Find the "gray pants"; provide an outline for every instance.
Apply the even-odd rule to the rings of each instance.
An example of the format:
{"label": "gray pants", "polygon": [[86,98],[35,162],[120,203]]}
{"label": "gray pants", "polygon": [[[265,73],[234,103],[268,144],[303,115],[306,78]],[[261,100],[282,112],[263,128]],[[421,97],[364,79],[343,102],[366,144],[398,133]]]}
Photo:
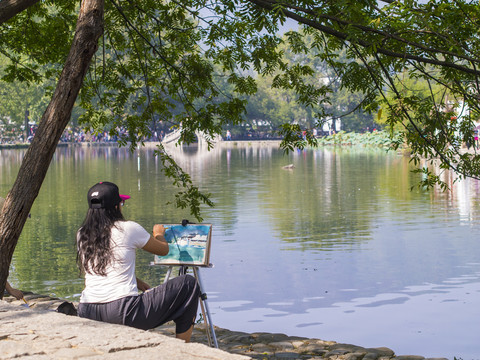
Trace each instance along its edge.
{"label": "gray pants", "polygon": [[188,330],[193,323],[196,315],[200,293],[199,286],[195,278],[189,275],[182,275],[137,296],[130,296],[106,303],[80,303],[78,307],[78,315],[85,318],[117,324],[121,324],[145,330],[154,328],[172,320],[176,323],[176,333],[179,334]]}

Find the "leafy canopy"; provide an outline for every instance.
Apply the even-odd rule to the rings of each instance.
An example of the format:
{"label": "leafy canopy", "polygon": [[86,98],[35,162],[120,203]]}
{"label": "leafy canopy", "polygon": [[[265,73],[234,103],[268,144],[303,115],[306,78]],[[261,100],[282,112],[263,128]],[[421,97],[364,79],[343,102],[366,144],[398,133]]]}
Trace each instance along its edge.
{"label": "leafy canopy", "polygon": [[[108,130],[120,135],[122,143],[133,146],[152,130],[150,124],[160,121],[182,129],[182,141],[191,142],[197,129],[212,138],[227,124],[238,124],[244,120],[245,98],[257,92],[256,74],[271,76],[273,87],[295,92],[296,100],[320,120],[334,111],[332,94],[340,92],[362,95],[358,104],[366,111],[384,114],[386,123],[393,129],[400,126],[404,136],[398,146],[404,143],[411,148],[414,161],[440,159],[442,168],[455,170],[461,176],[479,177],[480,167],[478,153],[465,154],[460,146],[464,142],[473,142],[473,126],[478,117],[479,31],[480,6],[477,1],[401,1],[302,0],[288,1],[266,0],[204,0],[168,1],[148,0],[130,1],[106,0],[104,35],[83,87],[79,104],[86,111],[80,121],[94,131]],[[75,23],[78,1],[68,0],[58,1],[46,0],[37,3],[5,23],[0,27],[0,50],[10,61],[4,76],[5,80],[20,79],[32,83],[42,78],[55,79],[67,54]],[[177,205],[191,207],[193,213],[199,217],[199,204],[208,200],[187,180],[187,188]],[[307,145],[299,137],[299,124],[284,123],[281,129],[286,150]],[[188,177],[174,162],[160,145],[158,150],[169,175],[182,185]],[[289,32],[282,37],[278,30],[288,19],[303,25],[303,33]],[[312,81],[312,75],[319,71],[319,65],[328,70],[333,81],[327,84]],[[450,120],[461,103],[470,110],[454,125]],[[405,91],[410,81],[423,83],[422,93]],[[233,91],[226,94],[217,84],[219,78],[226,79]],[[286,45],[291,50],[298,62],[289,61],[284,57]],[[307,133],[307,143],[314,145],[316,141]],[[441,181],[432,175],[429,184]],[[303,55],[307,54],[316,61],[306,61]]]}

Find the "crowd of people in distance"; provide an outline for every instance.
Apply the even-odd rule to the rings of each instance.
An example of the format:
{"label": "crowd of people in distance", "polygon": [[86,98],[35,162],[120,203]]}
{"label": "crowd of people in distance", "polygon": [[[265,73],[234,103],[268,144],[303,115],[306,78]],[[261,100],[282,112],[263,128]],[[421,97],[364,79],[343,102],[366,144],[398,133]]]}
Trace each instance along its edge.
{"label": "crowd of people in distance", "polygon": [[[72,143],[95,142],[117,142],[120,138],[128,136],[127,130],[123,128],[119,129],[116,135],[112,135],[106,131],[99,133],[86,132],[82,130],[76,130],[70,127],[63,132],[63,133],[60,139],[60,143]],[[30,127],[28,134],[24,130],[16,129],[18,130],[13,129],[7,132],[0,129],[0,145],[22,143],[30,143],[35,135],[37,129],[36,125]],[[166,133],[162,130],[158,131],[153,131],[151,136],[143,140],[148,141],[161,141],[164,137]]]}

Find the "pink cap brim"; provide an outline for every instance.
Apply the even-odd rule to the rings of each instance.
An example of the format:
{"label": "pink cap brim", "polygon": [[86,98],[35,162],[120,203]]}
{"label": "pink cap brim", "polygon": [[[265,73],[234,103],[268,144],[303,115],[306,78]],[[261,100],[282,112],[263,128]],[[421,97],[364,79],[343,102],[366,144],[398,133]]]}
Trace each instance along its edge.
{"label": "pink cap brim", "polygon": [[119,195],[122,200],[123,201],[124,201],[131,198],[131,197],[127,195],[119,194]]}

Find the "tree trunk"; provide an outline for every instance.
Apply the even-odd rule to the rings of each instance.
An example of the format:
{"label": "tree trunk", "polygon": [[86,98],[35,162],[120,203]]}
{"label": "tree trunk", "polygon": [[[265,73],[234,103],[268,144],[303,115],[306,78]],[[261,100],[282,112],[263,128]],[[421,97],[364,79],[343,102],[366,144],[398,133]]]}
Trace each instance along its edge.
{"label": "tree trunk", "polygon": [[40,1],[38,0],[2,0],[0,3],[0,24],[1,24],[8,20],[29,7]]}
{"label": "tree trunk", "polygon": [[53,97],[41,119],[38,129],[32,142],[26,153],[14,184],[7,196],[0,214],[0,298],[3,298],[4,288],[8,275],[11,259],[19,237],[34,201],[39,192],[59,140],[70,119],[73,107],[91,60],[98,46],[98,40],[103,32],[103,22],[104,0],[83,0],[81,6],[77,22],[75,35],[66,61],[55,90]]}

